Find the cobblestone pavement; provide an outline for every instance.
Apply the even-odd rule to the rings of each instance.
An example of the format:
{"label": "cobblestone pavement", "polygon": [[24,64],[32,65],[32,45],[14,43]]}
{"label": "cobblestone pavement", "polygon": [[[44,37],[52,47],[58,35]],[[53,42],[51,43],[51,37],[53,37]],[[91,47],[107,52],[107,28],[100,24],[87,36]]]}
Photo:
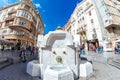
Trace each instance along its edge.
{"label": "cobblestone pavement", "polygon": [[8,67],[1,70],[0,71],[0,80],[41,80],[37,77],[34,77],[34,78],[27,74],[26,71],[26,67],[27,63],[19,63],[12,65]]}
{"label": "cobblestone pavement", "polygon": [[92,61],[96,61],[104,63],[109,63],[107,62],[111,59],[119,59],[120,61],[120,54],[115,54],[112,52],[104,52],[101,54],[96,53],[91,51],[88,52],[87,51],[85,55],[81,55],[81,57],[85,57],[89,60]]}
{"label": "cobblestone pavement", "polygon": [[[41,80],[37,77],[32,77],[26,73],[26,67],[27,63],[18,63],[16,64],[15,64],[1,70],[0,71],[0,80]],[[107,64],[102,63],[98,62],[93,62],[94,71],[94,75],[88,80],[120,80],[120,76],[119,73],[120,75],[120,70]]]}
{"label": "cobblestone pavement", "polygon": [[120,54],[114,54],[114,52],[104,52],[101,54],[96,53],[92,51],[86,51],[86,55],[91,56],[100,56],[106,58],[115,58],[120,59]]}
{"label": "cobblestone pavement", "polygon": [[0,51],[0,58],[3,57],[9,57],[10,58],[14,57],[19,56],[19,51],[15,50],[11,51],[3,51],[5,52]]}
{"label": "cobblestone pavement", "polygon": [[88,80],[120,80],[120,70],[107,64],[105,64],[97,62],[93,62],[94,72],[93,76]]}
{"label": "cobblestone pavement", "polygon": [[[26,73],[26,67],[27,63],[16,63],[18,64],[14,64],[5,68],[1,70],[0,71],[0,80],[41,80],[37,77],[32,77]],[[89,80],[120,80],[120,70],[116,68],[105,63],[101,63],[104,61],[100,62],[96,61],[93,61],[94,74],[93,75]],[[95,53],[96,54],[92,53],[88,53],[91,54],[88,56],[97,56],[97,58],[99,57],[107,57],[120,58],[120,54],[114,54],[110,52],[107,52],[101,55],[99,55]],[[103,58],[101,58],[102,61]],[[5,54],[7,54],[6,52]]]}

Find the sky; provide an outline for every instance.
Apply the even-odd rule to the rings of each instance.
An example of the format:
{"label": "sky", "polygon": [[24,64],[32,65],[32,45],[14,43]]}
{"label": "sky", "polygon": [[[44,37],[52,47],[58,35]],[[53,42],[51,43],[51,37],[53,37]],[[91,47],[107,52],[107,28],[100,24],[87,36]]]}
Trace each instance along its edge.
{"label": "sky", "polygon": [[[44,28],[45,34],[49,32],[50,31],[52,31],[57,30],[55,29],[59,26],[64,27],[65,23],[66,24],[74,10],[77,4],[78,3],[82,1],[80,0],[33,0],[33,2],[35,6],[36,9],[39,10],[40,14],[44,24]],[[0,4],[1,2],[0,7],[1,7],[5,5],[8,5],[19,1],[21,0],[0,0]]]}

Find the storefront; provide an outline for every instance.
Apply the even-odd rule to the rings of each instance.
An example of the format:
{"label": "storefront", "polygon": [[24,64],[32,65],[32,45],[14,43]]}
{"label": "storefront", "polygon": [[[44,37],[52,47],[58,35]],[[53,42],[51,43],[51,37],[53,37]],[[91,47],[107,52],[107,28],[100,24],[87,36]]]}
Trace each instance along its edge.
{"label": "storefront", "polygon": [[88,39],[87,44],[88,51],[95,49],[99,46],[99,42],[98,39],[91,39],[93,40],[89,40]]}

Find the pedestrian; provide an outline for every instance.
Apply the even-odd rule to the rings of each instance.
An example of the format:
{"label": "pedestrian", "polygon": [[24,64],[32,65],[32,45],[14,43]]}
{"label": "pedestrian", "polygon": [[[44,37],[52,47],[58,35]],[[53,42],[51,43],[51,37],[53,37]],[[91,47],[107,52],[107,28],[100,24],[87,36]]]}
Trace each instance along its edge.
{"label": "pedestrian", "polygon": [[20,55],[20,59],[22,62],[26,62],[26,51],[25,46],[22,46],[20,50],[20,54],[19,57]]}
{"label": "pedestrian", "polygon": [[115,50],[115,54],[118,53],[120,53],[120,47],[118,43],[115,45],[114,52]]}
{"label": "pedestrian", "polygon": [[89,51],[92,51],[93,49],[93,44],[91,42],[89,45]]}
{"label": "pedestrian", "polygon": [[96,48],[94,44],[93,46],[93,50],[92,51],[96,53]]}
{"label": "pedestrian", "polygon": [[101,43],[98,47],[98,54],[102,54],[103,52],[103,47]]}
{"label": "pedestrian", "polygon": [[4,51],[4,46],[3,44],[1,51],[2,50],[3,53]]}
{"label": "pedestrian", "polygon": [[35,55],[34,54],[35,47],[33,46],[31,51],[31,55]]}
{"label": "pedestrian", "polygon": [[80,45],[80,54],[85,54],[84,47],[85,49],[85,45],[83,43],[81,47]]}
{"label": "pedestrian", "polygon": [[21,63],[22,62],[26,62],[26,57],[25,52],[22,51],[20,54]]}

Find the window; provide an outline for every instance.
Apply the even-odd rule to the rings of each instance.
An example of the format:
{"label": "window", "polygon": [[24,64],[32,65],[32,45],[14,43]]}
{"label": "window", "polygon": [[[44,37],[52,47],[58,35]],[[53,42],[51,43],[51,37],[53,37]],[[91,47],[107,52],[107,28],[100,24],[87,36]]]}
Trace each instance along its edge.
{"label": "window", "polygon": [[84,20],[84,17],[82,17],[82,20]]}
{"label": "window", "polygon": [[29,10],[31,8],[27,5],[25,5],[25,9]]}
{"label": "window", "polygon": [[23,16],[27,18],[28,18],[28,13],[24,12],[23,11],[22,16]]}
{"label": "window", "polygon": [[20,20],[19,24],[21,25],[25,25],[27,23],[23,20]]}
{"label": "window", "polygon": [[108,20],[105,20],[105,22],[108,22]]}
{"label": "window", "polygon": [[7,30],[5,30],[1,33],[3,34],[7,33]]}
{"label": "window", "polygon": [[19,35],[24,35],[26,33],[22,30],[19,30],[17,31]]}
{"label": "window", "polygon": [[91,16],[92,15],[90,10],[89,12],[89,16]]}
{"label": "window", "polygon": [[93,19],[91,19],[91,23],[94,23]]}

